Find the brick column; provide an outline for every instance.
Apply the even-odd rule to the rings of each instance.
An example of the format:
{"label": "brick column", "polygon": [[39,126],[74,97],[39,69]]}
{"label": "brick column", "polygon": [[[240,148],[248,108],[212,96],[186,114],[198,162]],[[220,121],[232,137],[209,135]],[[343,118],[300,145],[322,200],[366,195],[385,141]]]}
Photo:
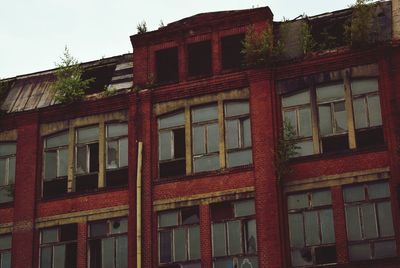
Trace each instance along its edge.
{"label": "brick column", "polygon": [[281,230],[279,222],[280,216],[278,184],[274,168],[274,156],[273,152],[275,136],[275,132],[277,128],[274,111],[274,92],[273,83],[269,73],[265,71],[255,70],[249,72],[250,92],[250,101],[252,132],[253,163],[254,165],[256,217],[257,222],[258,252],[259,267],[277,268],[281,268],[283,257],[281,240],[280,236]]}
{"label": "brick column", "polygon": [[348,263],[348,251],[346,227],[343,194],[341,186],[336,186],[331,188],[332,200],[332,205],[334,220],[335,235],[337,255],[337,263]]}
{"label": "brick column", "polygon": [[88,232],[88,226],[86,221],[82,222],[79,222],[77,228],[77,268],[86,268],[87,266],[88,257],[87,255],[88,249],[88,245],[87,241],[88,235],[87,230]]}
{"label": "brick column", "polygon": [[200,205],[200,239],[201,255],[202,267],[205,268],[212,268],[212,240],[211,229],[210,208],[208,204],[206,205]]}
{"label": "brick column", "polygon": [[212,41],[211,39],[212,45],[212,71],[214,75],[216,75],[220,73],[222,68],[221,63],[221,54],[220,37],[219,32],[213,32],[212,35]]}
{"label": "brick column", "polygon": [[16,159],[16,171],[14,203],[14,224],[12,240],[12,261],[13,267],[21,267],[28,268],[33,267],[34,226],[35,210],[36,179],[38,162],[37,157],[39,152],[38,148],[39,134],[38,113],[30,113],[21,116],[17,120],[18,128],[18,133]]}

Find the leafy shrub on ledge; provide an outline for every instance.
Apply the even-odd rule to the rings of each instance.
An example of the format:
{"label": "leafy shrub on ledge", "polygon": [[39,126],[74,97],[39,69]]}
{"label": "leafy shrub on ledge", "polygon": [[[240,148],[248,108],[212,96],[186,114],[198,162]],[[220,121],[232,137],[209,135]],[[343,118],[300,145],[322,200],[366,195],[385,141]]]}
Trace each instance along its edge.
{"label": "leafy shrub on ledge", "polygon": [[373,0],[356,0],[356,4],[352,6],[353,12],[351,19],[347,22],[345,26],[345,30],[344,34],[348,45],[354,48],[361,48],[366,46],[374,42],[370,37],[372,27],[372,23],[374,15],[374,5],[370,2]]}

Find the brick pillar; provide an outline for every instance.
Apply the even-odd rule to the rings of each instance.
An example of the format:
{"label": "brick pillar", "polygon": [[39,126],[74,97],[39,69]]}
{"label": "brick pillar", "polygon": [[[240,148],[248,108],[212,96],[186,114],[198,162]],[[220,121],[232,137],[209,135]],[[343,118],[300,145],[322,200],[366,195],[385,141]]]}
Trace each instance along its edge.
{"label": "brick pillar", "polygon": [[212,243],[211,228],[210,209],[209,205],[200,205],[200,237],[201,255],[202,267],[205,268],[212,268]]}
{"label": "brick pillar", "polygon": [[392,35],[393,39],[399,40],[400,38],[400,0],[392,0]]}
{"label": "brick pillar", "polygon": [[280,217],[278,184],[274,168],[274,155],[273,153],[275,134],[277,127],[275,123],[274,104],[274,91],[272,80],[268,72],[255,70],[249,72],[250,92],[250,100],[252,131],[253,164],[254,164],[256,217],[257,223],[258,251],[259,267],[277,268],[281,268],[283,257],[281,240],[280,236],[281,232],[279,221]]}
{"label": "brick pillar", "polygon": [[188,65],[188,61],[186,49],[186,45],[184,41],[183,37],[179,40],[178,47],[178,73],[179,81],[182,82],[186,81],[188,76],[188,70],[187,72]]}
{"label": "brick pillar", "polygon": [[345,213],[344,205],[343,194],[341,186],[336,186],[331,188],[332,198],[332,206],[334,219],[335,235],[337,255],[337,263],[348,263],[347,236],[346,230]]}
{"label": "brick pillar", "polygon": [[38,163],[37,158],[39,152],[38,147],[39,132],[38,113],[30,113],[22,116],[17,119],[18,125],[18,133],[16,159],[16,172],[14,204],[14,224],[12,240],[12,261],[13,267],[19,268],[20,267],[28,268],[33,267],[34,225],[35,211],[36,176]]}
{"label": "brick pillar", "polygon": [[88,236],[87,232],[88,230],[88,226],[86,221],[82,222],[79,222],[77,228],[77,268],[86,268],[87,266],[88,257],[87,255],[88,249],[88,245],[87,240]]}
{"label": "brick pillar", "polygon": [[220,37],[219,32],[216,32],[216,31],[212,33],[212,71],[214,75],[216,75],[220,73],[222,68],[221,65],[221,54]]}

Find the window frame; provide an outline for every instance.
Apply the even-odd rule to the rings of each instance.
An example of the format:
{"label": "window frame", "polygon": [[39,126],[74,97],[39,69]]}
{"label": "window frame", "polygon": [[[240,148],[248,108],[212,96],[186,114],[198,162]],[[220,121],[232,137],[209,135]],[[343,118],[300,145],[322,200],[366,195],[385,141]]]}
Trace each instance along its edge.
{"label": "window frame", "polygon": [[10,233],[6,233],[4,234],[0,234],[0,239],[3,238],[9,239],[10,243],[10,246],[8,248],[0,249],[0,268],[9,268],[7,267],[3,267],[2,264],[2,259],[3,254],[8,254],[10,259],[10,268],[12,267],[12,256],[11,252],[12,248],[12,234]]}
{"label": "window frame", "polygon": [[[0,191],[6,191],[4,192],[10,191],[12,192],[7,194],[7,196],[9,200],[4,202],[0,202],[0,205],[4,204],[11,203],[14,201],[14,195],[13,190],[15,185],[16,173],[16,164],[17,146],[17,142],[15,141],[9,141],[5,142],[0,142],[0,146],[5,146],[10,145],[15,147],[15,153],[11,153],[2,155],[0,156],[0,160],[4,160],[5,162],[4,177],[5,183],[4,185],[0,185]],[[10,161],[11,163],[11,159],[14,159],[14,169],[12,172]],[[13,181],[12,179],[12,175],[10,179],[10,174],[13,174]]]}

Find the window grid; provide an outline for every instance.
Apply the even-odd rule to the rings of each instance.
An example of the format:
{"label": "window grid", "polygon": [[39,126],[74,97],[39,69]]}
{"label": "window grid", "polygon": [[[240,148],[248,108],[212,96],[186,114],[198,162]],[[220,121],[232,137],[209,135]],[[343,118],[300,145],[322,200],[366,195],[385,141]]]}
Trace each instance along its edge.
{"label": "window grid", "polygon": [[[106,126],[106,152],[107,150],[106,157],[106,168],[109,169],[114,169],[126,167],[128,164],[128,160],[123,158],[127,158],[127,155],[122,155],[121,151],[122,145],[123,147],[123,142],[126,142],[128,138],[128,132],[120,133],[117,135],[111,135],[109,134],[111,126],[112,127],[128,127],[127,123],[108,123]],[[109,153],[110,147],[108,146],[112,143],[117,143],[116,162],[117,163],[114,163],[110,164],[110,157]]]}
{"label": "window grid", "polygon": [[4,235],[0,235],[0,268],[11,268],[11,245],[12,235],[10,234],[6,234]]}
{"label": "window grid", "polygon": [[5,203],[13,201],[13,186],[15,183],[15,175],[16,153],[16,143],[2,143],[0,146],[4,152],[1,153],[0,158],[0,203]]}

